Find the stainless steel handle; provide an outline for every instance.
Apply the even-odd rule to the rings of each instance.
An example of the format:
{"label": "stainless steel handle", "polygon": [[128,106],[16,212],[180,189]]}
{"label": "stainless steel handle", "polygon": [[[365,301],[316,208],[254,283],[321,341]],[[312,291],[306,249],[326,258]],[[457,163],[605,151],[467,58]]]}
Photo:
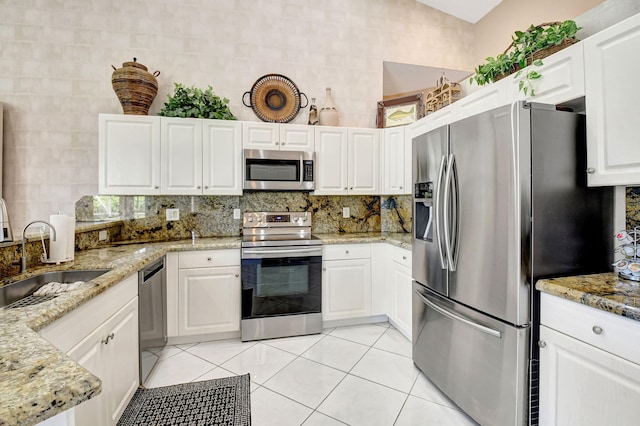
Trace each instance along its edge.
{"label": "stainless steel handle", "polygon": [[433,213],[435,228],[436,239],[438,246],[438,252],[440,259],[442,269],[447,269],[447,261],[442,243],[442,235],[441,228],[442,222],[440,216],[440,209],[442,200],[440,194],[442,190],[442,186],[444,170],[446,166],[446,158],[444,155],[441,159],[438,175],[433,209]]}
{"label": "stainless steel handle", "polygon": [[299,157],[300,165],[299,174],[300,172],[300,177],[299,184],[301,188],[303,186],[304,168],[303,159],[303,155],[300,155]]}
{"label": "stainless steel handle", "polygon": [[455,272],[456,266],[454,260],[452,244],[452,238],[454,234],[451,223],[448,222],[451,216],[449,210],[450,206],[455,215],[455,203],[452,202],[451,193],[451,189],[454,184],[452,183],[455,158],[453,154],[450,154],[448,158],[447,170],[445,178],[443,209],[444,235],[444,240],[447,259],[448,268],[451,272]]}
{"label": "stainless steel handle", "polygon": [[114,334],[113,332],[106,336],[106,338],[102,340],[102,343],[106,345],[109,343],[109,340],[113,340],[115,336],[115,332]]}
{"label": "stainless steel handle", "polygon": [[319,251],[317,248],[297,248],[293,249],[285,249],[263,250],[257,250],[245,249],[241,252],[244,254],[279,254],[296,253],[294,254],[303,253],[307,253]]}
{"label": "stainless steel handle", "polygon": [[454,320],[459,321],[476,329],[479,331],[497,338],[501,338],[502,334],[500,331],[493,329],[477,323],[473,321],[450,312],[435,304],[424,297],[418,290],[414,290],[415,294],[419,297],[421,301],[439,313],[449,318]]}
{"label": "stainless steel handle", "polygon": [[594,326],[593,325],[592,330],[596,335],[599,335],[603,333],[603,329],[599,326]]}
{"label": "stainless steel handle", "polygon": [[453,221],[451,225],[451,250],[450,269],[453,273],[457,268],[459,249],[460,233],[459,196],[458,176],[457,167],[457,163],[455,155],[451,155],[451,160],[450,165],[452,172],[450,183],[453,191],[451,198],[452,202],[452,219]]}

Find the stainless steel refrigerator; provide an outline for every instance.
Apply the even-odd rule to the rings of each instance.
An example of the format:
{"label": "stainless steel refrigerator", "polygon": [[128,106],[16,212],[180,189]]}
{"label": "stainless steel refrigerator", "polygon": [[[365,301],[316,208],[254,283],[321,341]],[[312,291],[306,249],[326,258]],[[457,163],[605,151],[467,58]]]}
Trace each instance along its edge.
{"label": "stainless steel refrigerator", "polygon": [[537,424],[538,295],[534,288],[536,280],[549,277],[608,271],[613,255],[613,196],[611,188],[590,188],[586,187],[585,116],[557,109],[553,106],[519,102],[461,120],[413,139],[414,222],[413,255],[413,360],[426,376],[478,423],[491,426]]}

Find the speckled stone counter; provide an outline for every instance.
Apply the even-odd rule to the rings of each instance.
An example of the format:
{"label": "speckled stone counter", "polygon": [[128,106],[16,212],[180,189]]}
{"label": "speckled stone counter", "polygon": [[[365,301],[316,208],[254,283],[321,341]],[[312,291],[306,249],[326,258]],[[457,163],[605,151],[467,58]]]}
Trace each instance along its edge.
{"label": "speckled stone counter", "polygon": [[[60,265],[51,265],[33,268],[26,273],[0,281],[1,285],[46,272],[67,269],[110,269],[110,271],[93,280],[87,282],[81,289],[60,295],[54,299],[37,305],[16,309],[0,309],[0,425],[33,425],[68,409],[99,394],[101,390],[101,381],[81,367],[38,335],[38,331],[115,285],[147,264],[170,252],[215,249],[240,249],[241,237],[220,237],[178,241],[145,243],[121,243],[112,247],[77,252],[74,261]],[[411,234],[401,233],[345,233],[341,234],[315,234],[326,244],[366,243],[383,242],[411,250]]]}
{"label": "speckled stone counter", "polygon": [[635,320],[640,322],[640,287],[639,283],[619,278],[617,274],[611,273],[603,273],[603,274],[583,275],[559,278],[538,280],[535,287],[540,291],[595,308]]}

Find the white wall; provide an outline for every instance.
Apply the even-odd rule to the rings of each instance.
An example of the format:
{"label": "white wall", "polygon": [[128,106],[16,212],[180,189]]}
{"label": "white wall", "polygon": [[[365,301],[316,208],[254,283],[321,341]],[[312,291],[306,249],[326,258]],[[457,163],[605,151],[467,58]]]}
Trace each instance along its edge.
{"label": "white wall", "polygon": [[[157,114],[176,81],[205,88],[210,83],[218,95],[229,98],[232,111],[242,120],[258,120],[250,109],[242,106],[241,97],[265,73],[281,73],[291,78],[303,93],[322,104],[325,87],[330,86],[340,114],[341,125],[371,127],[375,125],[376,102],[382,98],[382,61],[390,61],[459,69],[472,69],[468,60],[473,47],[472,25],[410,0],[0,0],[0,100],[5,106],[4,196],[7,201],[15,232],[31,220],[59,211],[72,215],[76,199],[97,192],[97,114],[102,113],[121,113],[120,105],[111,87],[111,65],[119,66],[135,57],[151,71],[159,70],[159,92],[149,114]],[[306,123],[306,113],[302,113],[294,122]]]}

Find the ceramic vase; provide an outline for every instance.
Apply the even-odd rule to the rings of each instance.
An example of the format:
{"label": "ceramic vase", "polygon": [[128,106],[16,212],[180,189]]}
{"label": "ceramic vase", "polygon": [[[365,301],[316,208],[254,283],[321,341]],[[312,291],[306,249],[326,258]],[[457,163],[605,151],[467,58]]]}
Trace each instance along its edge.
{"label": "ceramic vase", "polygon": [[326,88],[326,95],[324,103],[319,113],[319,124],[325,126],[338,126],[339,120],[339,115],[332,98],[331,92],[331,88]]}

